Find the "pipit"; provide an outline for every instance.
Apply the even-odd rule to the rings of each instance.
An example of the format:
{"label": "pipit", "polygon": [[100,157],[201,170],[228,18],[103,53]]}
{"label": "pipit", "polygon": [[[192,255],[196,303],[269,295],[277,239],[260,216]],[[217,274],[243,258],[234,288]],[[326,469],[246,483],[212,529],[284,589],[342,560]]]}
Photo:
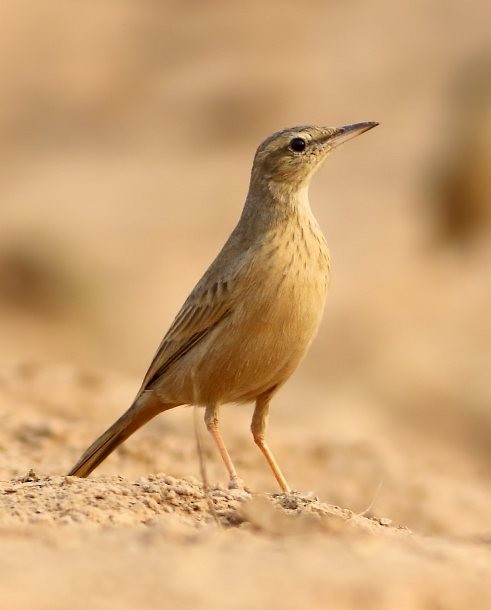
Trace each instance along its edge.
{"label": "pipit", "polygon": [[289,128],[271,135],[257,149],[252,168],[249,190],[239,222],[220,252],[188,297],[159,346],[134,401],[128,410],[86,450],[69,475],[84,477],[90,474],[116,447],[157,414],[181,405],[205,406],[205,423],[217,446],[230,478],[229,487],[236,488],[242,485],[219,430],[219,408],[226,403],[256,402],[251,427],[254,440],[264,455],[282,491],[291,490],[264,438],[271,398],[291,375],[303,358],[317,331],[324,308],[330,273],[329,252],[325,239],[311,211],[308,196],[308,186],[312,176],[332,150],[342,143],[376,126],[374,121],[334,128],[306,126]]}

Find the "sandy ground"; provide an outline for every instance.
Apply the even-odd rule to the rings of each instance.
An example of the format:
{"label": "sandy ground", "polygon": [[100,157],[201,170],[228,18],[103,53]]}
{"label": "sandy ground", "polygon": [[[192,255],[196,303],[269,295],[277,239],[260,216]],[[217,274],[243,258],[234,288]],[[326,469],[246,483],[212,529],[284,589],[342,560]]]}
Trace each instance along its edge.
{"label": "sandy ground", "polygon": [[204,493],[202,485],[193,477],[178,479],[161,473],[130,481],[121,476],[82,480],[71,477],[39,477],[32,471],[1,485],[2,577],[2,597],[9,607],[32,608],[35,590],[35,608],[97,607],[168,607],[182,608],[201,607],[248,608],[266,604],[291,608],[302,606],[348,608],[487,608],[491,600],[488,584],[491,573],[491,550],[489,537],[423,537],[393,526],[388,518],[370,518],[320,502],[314,496],[295,493],[285,495],[255,494],[213,486]]}
{"label": "sandy ground", "polygon": [[[488,65],[490,2],[433,1],[309,2],[188,3],[120,0],[93,3],[6,1],[0,7],[0,532],[0,599],[5,608],[309,608],[433,610],[491,608],[491,282],[491,181],[491,93]],[[333,276],[325,318],[308,357],[273,401],[268,438],[295,494],[275,497],[276,484],[249,433],[251,406],[223,408],[223,432],[238,471],[252,493],[228,493],[225,474],[203,425],[201,413],[184,407],[157,417],[114,453],[87,481],[63,477],[89,443],[129,405],[159,341],[185,297],[225,240],[240,213],[255,146],[270,132],[288,125],[311,123],[338,125],[367,120],[380,120],[381,126],[337,151],[313,180],[311,204],[331,247]],[[203,491],[195,434],[201,438],[209,492]],[[447,181],[448,202],[437,193],[443,175],[458,177]],[[468,211],[464,245],[459,240],[460,220]]]}
{"label": "sandy ground", "polygon": [[[65,367],[54,368],[25,365],[3,370],[0,379],[0,405],[2,409],[0,507],[2,601],[12,608],[120,607],[247,608],[259,606],[360,608],[379,609],[488,608],[490,603],[491,554],[488,492],[460,478],[458,469],[418,466],[418,459],[405,464],[396,449],[383,448],[391,465],[380,466],[381,452],[373,436],[362,445],[313,435],[290,441],[284,425],[272,436],[288,473],[297,481],[317,479],[317,488],[330,489],[322,480],[327,477],[345,506],[357,506],[356,511],[324,503],[308,489],[287,495],[274,494],[275,482],[245,434],[236,437],[230,448],[252,493],[225,489],[226,476],[204,435],[203,456],[210,488],[205,493],[201,484],[192,409],[182,409],[182,421],[166,422],[164,416],[125,444],[99,471],[87,480],[61,476],[78,455],[84,438],[88,441],[105,418],[101,403],[114,408],[131,382]],[[411,520],[428,534],[413,533],[404,525]],[[381,489],[374,482],[372,469],[381,479]],[[164,464],[172,476],[159,471]],[[326,491],[322,500],[335,498]],[[184,478],[176,478],[178,472],[188,472]],[[256,491],[261,485],[271,492]]]}
{"label": "sandy ground", "polygon": [[[390,519],[369,519],[301,495],[278,496],[254,495],[214,488],[205,497],[201,485],[194,479],[179,480],[165,475],[151,476],[132,482],[118,476],[81,481],[62,477],[37,477],[33,472],[2,487],[2,532],[8,532],[3,541],[2,584],[4,598],[21,608],[33,606],[26,588],[36,589],[36,608],[101,607],[114,602],[120,607],[150,606],[248,608],[266,604],[290,608],[331,605],[341,608],[439,608],[486,607],[491,598],[486,582],[491,573],[489,540],[424,538],[390,526]],[[33,561],[22,567],[28,587],[16,591],[16,576],[21,565],[18,554],[32,554]]]}

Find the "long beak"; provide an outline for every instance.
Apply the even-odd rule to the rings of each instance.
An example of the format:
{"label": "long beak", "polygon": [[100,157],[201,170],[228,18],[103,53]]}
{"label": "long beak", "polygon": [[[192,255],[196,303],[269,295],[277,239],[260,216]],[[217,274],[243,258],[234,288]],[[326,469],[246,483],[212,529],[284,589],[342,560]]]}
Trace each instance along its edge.
{"label": "long beak", "polygon": [[329,137],[328,142],[332,147],[336,147],[353,138],[379,125],[379,122],[364,122],[343,126],[335,129],[334,133]]}

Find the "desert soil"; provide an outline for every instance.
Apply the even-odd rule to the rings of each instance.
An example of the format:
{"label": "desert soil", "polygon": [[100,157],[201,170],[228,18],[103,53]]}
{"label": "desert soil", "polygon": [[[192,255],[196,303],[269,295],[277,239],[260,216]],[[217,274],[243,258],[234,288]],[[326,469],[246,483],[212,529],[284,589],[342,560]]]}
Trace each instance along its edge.
{"label": "desert soil", "polygon": [[[361,478],[359,495],[367,504],[357,512],[329,504],[308,491],[287,494],[226,489],[224,477],[205,437],[203,455],[208,485],[205,492],[201,481],[192,410],[183,410],[182,430],[177,422],[164,433],[158,421],[108,460],[99,473],[85,479],[62,476],[82,447],[80,438],[89,439],[104,417],[97,414],[100,400],[115,406],[128,383],[114,376],[106,378],[69,367],[37,367],[31,364],[4,369],[0,378],[2,480],[0,484],[1,576],[2,603],[8,608],[161,608],[184,608],[319,607],[385,609],[488,608],[491,603],[491,541],[488,530],[465,531],[466,504],[461,504],[462,524],[456,508],[446,507],[444,497],[439,503],[441,533],[417,534],[376,508],[385,491],[373,488],[373,497],[364,496]],[[314,457],[305,457],[288,466],[292,476],[311,466],[319,475],[320,443],[309,440]],[[265,486],[274,491],[274,481],[261,461],[249,464],[240,462],[247,478],[260,487],[262,479],[252,472],[263,471]],[[407,510],[421,511],[425,503],[406,492]],[[154,471],[167,460],[169,471],[194,473],[181,478]],[[290,443],[280,444],[280,455],[287,457]],[[253,444],[241,446],[242,453],[254,452]],[[336,458],[357,462],[355,447],[352,458]],[[429,493],[423,482],[419,494]],[[343,477],[354,467],[346,464]]]}

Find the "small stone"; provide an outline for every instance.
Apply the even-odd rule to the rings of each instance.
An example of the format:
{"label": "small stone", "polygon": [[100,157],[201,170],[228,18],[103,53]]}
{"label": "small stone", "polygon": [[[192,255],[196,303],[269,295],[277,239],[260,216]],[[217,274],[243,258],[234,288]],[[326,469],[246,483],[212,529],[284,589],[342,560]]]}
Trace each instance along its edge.
{"label": "small stone", "polygon": [[31,468],[26,475],[23,476],[20,480],[20,482],[26,483],[27,482],[39,481],[39,477],[36,475],[35,471]]}
{"label": "small stone", "polygon": [[226,490],[217,488],[213,488],[210,492],[210,496],[211,496],[215,498],[228,498],[230,494],[229,490]]}
{"label": "small stone", "polygon": [[250,499],[251,498],[251,494],[246,491],[242,489],[230,489],[228,492],[228,496],[231,496],[234,500],[245,501]]}
{"label": "small stone", "polygon": [[296,497],[292,496],[285,496],[285,497],[281,499],[280,504],[284,509],[291,510],[297,510],[298,508],[298,500]]}
{"label": "small stone", "polygon": [[183,484],[179,484],[175,486],[175,492],[179,495],[187,495],[185,496],[193,495],[193,491],[191,487],[187,485]]}

